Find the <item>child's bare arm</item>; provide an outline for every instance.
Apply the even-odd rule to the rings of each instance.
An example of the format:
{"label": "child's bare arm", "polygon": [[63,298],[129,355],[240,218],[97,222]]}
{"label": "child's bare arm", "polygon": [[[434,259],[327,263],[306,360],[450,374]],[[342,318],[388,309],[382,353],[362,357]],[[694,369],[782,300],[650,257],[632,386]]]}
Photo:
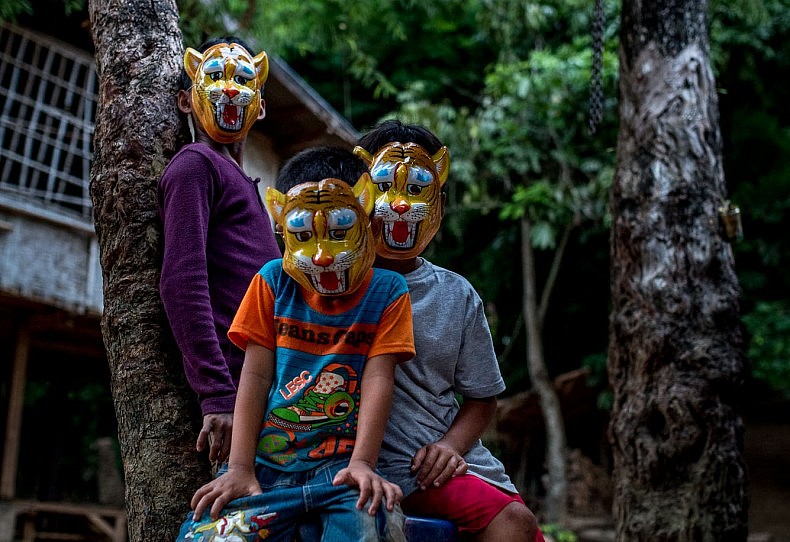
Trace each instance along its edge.
{"label": "child's bare arm", "polygon": [[496,411],[496,397],[479,399],[465,398],[456,417],[447,433],[438,441],[424,446],[418,450],[412,461],[412,471],[416,473],[418,484],[424,489],[431,485],[438,487],[454,476],[464,474],[467,469],[463,456],[481,436],[491,421]]}
{"label": "child's bare arm", "polygon": [[209,506],[211,518],[216,520],[224,506],[234,498],[262,493],[254,471],[258,435],[274,373],[274,355],[272,351],[250,341],[246,349],[245,360],[241,373],[234,411],[234,426],[227,472],[199,489],[192,498],[191,504],[194,509],[194,518],[198,520]]}
{"label": "child's bare arm", "polygon": [[392,510],[402,497],[402,492],[398,486],[387,481],[375,473],[375,469],[387,421],[390,413],[394,382],[395,356],[381,355],[368,359],[362,376],[358,426],[356,439],[349,466],[339,472],[333,481],[335,485],[345,484],[359,488],[361,494],[356,505],[361,510],[369,500],[368,514],[374,514],[383,500],[388,510]]}

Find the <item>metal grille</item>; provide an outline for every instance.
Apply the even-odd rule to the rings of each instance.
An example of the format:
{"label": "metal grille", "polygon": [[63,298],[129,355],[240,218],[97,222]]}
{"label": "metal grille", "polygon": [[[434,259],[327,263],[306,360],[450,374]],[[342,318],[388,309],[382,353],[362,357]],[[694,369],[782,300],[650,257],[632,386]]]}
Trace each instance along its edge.
{"label": "metal grille", "polygon": [[0,22],[0,192],[31,197],[46,203],[48,210],[58,209],[86,219],[91,219],[91,205],[88,187],[97,96],[97,78],[93,58],[88,54],[46,37]]}

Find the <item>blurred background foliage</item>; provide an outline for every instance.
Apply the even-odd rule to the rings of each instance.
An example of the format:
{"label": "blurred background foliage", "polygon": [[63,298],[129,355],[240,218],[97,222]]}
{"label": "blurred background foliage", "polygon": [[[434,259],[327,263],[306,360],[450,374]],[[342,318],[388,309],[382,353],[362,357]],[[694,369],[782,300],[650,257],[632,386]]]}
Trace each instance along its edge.
{"label": "blurred background foliage", "polygon": [[[613,173],[617,133],[617,60],[620,2],[604,0],[603,117],[595,132],[589,131],[591,79],[593,0],[379,0],[372,2],[329,0],[283,0],[261,4],[252,0],[182,0],[178,2],[185,44],[196,47],[206,36],[234,33],[286,61],[362,133],[387,116],[424,124],[436,132],[452,152],[452,170],[448,211],[444,226],[426,256],[468,277],[484,298],[509,393],[529,388],[521,314],[521,270],[518,219],[526,214],[534,224],[532,242],[538,254],[538,282],[549,279],[558,249],[562,256],[544,327],[546,361],[552,376],[585,365],[604,383],[609,307],[609,242],[607,192]],[[790,70],[790,0],[710,0],[711,59],[718,84],[725,176],[731,200],[740,207],[745,238],[732,246],[742,290],[742,318],[751,338],[749,353],[755,391],[790,398],[790,284],[788,238],[790,194],[790,88],[785,84]],[[64,0],[62,10],[51,8],[52,0],[3,0],[0,18],[23,21],[29,17],[86,18],[86,0]]]}

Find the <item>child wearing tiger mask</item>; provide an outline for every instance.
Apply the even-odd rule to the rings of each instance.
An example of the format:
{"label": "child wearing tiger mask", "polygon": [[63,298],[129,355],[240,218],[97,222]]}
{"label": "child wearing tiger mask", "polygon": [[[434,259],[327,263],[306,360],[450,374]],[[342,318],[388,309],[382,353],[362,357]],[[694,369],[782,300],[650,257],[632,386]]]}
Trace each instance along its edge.
{"label": "child wearing tiger mask", "polygon": [[[399,487],[381,477],[375,468],[392,398],[395,365],[414,356],[410,301],[405,281],[399,273],[372,268],[375,252],[370,217],[373,206],[373,187],[365,167],[351,152],[320,148],[295,155],[277,177],[288,176],[288,191],[268,188],[265,203],[283,236],[284,258],[268,262],[253,278],[229,330],[230,339],[246,352],[234,414],[234,429],[227,471],[196,491],[191,503],[194,510],[183,525],[178,540],[211,541],[219,534],[241,541],[266,540],[291,542],[296,529],[318,517],[323,542],[403,541],[402,515],[396,506],[402,495]],[[353,189],[338,176],[355,183]],[[355,165],[358,176],[350,177]],[[278,178],[277,187],[286,183]]]}
{"label": "child wearing tiger mask", "polygon": [[[433,264],[421,255],[438,230],[444,213],[445,196],[443,189],[449,174],[450,158],[447,148],[426,128],[389,119],[362,137],[354,152],[368,163],[376,196],[375,213],[384,223],[376,243],[377,258],[374,266],[401,272],[408,284],[412,302],[416,358],[397,367],[392,411],[384,437],[379,466],[387,479],[397,483],[404,492],[403,512],[453,521],[460,532],[477,541],[543,541],[533,514],[525,505],[501,464],[479,440],[496,411],[496,395],[505,390],[481,300],[469,282],[459,275]],[[464,396],[460,407],[454,394]]]}
{"label": "child wearing tiger mask", "polygon": [[249,283],[249,279],[264,263],[281,255],[269,218],[262,208],[256,182],[243,171],[243,157],[246,139],[253,124],[264,115],[263,87],[268,75],[267,53],[253,54],[247,44],[235,37],[217,37],[207,41],[196,49],[188,48],[180,60],[183,67],[176,104],[190,126],[193,139],[175,154],[164,171],[158,187],[159,214],[162,220],[164,252],[160,284],[160,293],[168,320],[181,354],[187,381],[197,396],[203,417],[203,424],[196,441],[197,451],[208,449],[209,458],[215,465],[226,461],[230,447],[234,403],[244,354],[232,345],[227,336],[228,327]]}

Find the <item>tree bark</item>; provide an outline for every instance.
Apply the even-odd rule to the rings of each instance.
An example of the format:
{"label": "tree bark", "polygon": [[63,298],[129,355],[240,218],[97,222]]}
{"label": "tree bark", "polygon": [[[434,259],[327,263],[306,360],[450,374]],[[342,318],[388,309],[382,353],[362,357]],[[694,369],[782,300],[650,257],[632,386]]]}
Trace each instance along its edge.
{"label": "tree bark", "polygon": [[717,209],[726,198],[722,165],[717,96],[710,64],[705,2],[682,0],[654,3],[626,0],[622,8],[620,64],[620,127],[616,173],[610,203],[612,215],[611,262],[612,306],[608,366],[615,397],[610,427],[614,464],[616,537],[621,541],[683,541],[694,542],[747,540],[746,472],[742,454],[743,427],[737,405],[745,379],[744,334],[738,317],[738,285],[731,251],[720,230]]}
{"label": "tree bark", "polygon": [[175,102],[182,47],[175,0],[90,0],[89,7],[100,85],[90,189],[104,281],[103,335],[111,372],[111,384],[118,426],[125,481],[130,541],[173,540],[186,514],[193,491],[209,477],[208,465],[200,462],[194,450],[196,404],[186,384],[179,356],[173,346],[157,291],[161,258],[161,227],[157,213],[156,186],[162,171],[175,148],[180,124]]}
{"label": "tree bark", "polygon": [[[532,383],[538,395],[546,429],[546,457],[548,477],[545,503],[547,523],[563,524],[567,514],[567,478],[566,443],[565,428],[560,403],[558,397],[548,373],[545,362],[542,336],[544,307],[538,308],[534,256],[531,240],[531,223],[527,217],[521,217],[521,243],[523,283],[523,309],[526,333],[528,370]],[[544,289],[544,298],[547,302],[554,281],[550,281]]]}

